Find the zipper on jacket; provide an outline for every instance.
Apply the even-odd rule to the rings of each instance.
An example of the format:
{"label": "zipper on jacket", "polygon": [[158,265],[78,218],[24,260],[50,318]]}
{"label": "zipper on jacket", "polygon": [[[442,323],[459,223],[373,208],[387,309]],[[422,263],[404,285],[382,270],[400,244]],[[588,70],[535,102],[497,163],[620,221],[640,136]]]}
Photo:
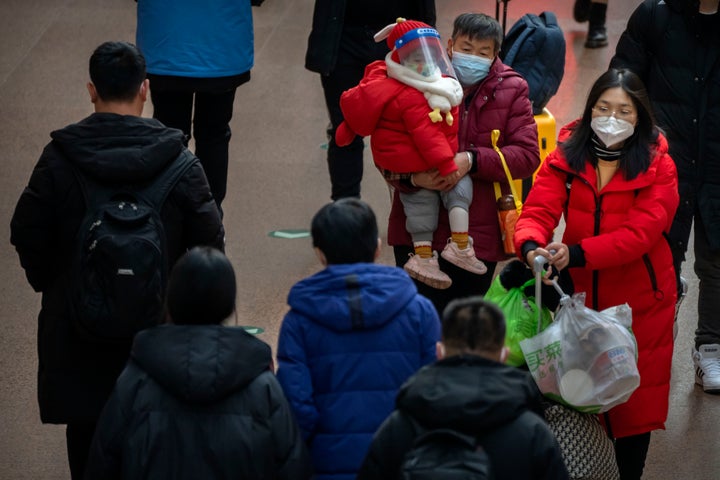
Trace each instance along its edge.
{"label": "zipper on jacket", "polygon": [[653,265],[651,261],[648,253],[644,253],[642,257],[644,263],[649,276],[652,288],[654,293],[657,300],[662,300],[664,297],[664,292],[658,288],[657,280]]}

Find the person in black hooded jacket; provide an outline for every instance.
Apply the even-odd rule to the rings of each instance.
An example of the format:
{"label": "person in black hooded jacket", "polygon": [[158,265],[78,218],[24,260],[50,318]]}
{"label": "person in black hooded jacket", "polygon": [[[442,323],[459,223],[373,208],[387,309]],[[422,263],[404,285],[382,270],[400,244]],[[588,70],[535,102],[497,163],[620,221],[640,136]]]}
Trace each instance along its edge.
{"label": "person in black hooded jacket", "polygon": [[431,429],[452,429],[476,438],[489,457],[496,480],[539,479],[560,480],[569,478],[558,443],[543,418],[541,395],[532,378],[527,372],[503,364],[508,350],[504,347],[505,321],[502,312],[494,305],[477,296],[452,301],[443,312],[442,341],[438,345],[438,361],[421,369],[402,386],[396,401],[396,409],[381,426],[377,432],[358,475],[358,480],[399,479],[404,456],[411,450],[415,438]]}
{"label": "person in black hooded jacket", "polygon": [[[32,173],[28,185],[21,194],[11,221],[11,242],[16,248],[28,280],[34,290],[42,293],[42,306],[39,315],[38,338],[38,398],[42,423],[67,424],[67,446],[70,469],[73,479],[81,478],[97,418],[128,358],[130,340],[113,343],[104,343],[83,337],[74,326],[74,316],[67,300],[78,231],[86,211],[82,192],[74,171],[78,169],[97,182],[119,187],[147,183],[164,171],[184,151],[182,131],[166,127],[156,120],[141,117],[149,86],[146,76],[144,57],[134,45],[123,42],[106,42],[96,48],[89,61],[90,79],[88,90],[96,112],[77,123],[51,133],[52,140],[45,148]],[[166,246],[165,257],[170,267],[188,249],[197,245],[224,246],[224,228],[201,165],[195,162],[182,176],[168,195],[160,214],[165,234]]]}
{"label": "person in black hooded jacket", "polygon": [[310,460],[295,420],[272,369],[271,347],[239,327],[228,327],[220,324],[235,312],[236,282],[231,262],[220,251],[207,247],[195,247],[178,261],[170,276],[166,301],[168,323],[136,334],[129,361],[100,417],[90,452],[86,474],[87,480],[110,479],[305,479],[310,477]]}

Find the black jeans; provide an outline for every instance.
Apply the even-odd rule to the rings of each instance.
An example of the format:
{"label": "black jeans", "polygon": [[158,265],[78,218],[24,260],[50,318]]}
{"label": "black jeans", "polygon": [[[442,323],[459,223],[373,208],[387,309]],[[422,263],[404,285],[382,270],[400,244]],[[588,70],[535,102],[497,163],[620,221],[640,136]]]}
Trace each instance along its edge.
{"label": "black jeans", "polygon": [[201,92],[166,90],[151,90],[151,97],[154,109],[153,116],[167,126],[182,130],[186,137],[186,144],[193,135],[195,140],[195,154],[200,160],[205,171],[211,191],[219,208],[226,195],[229,151],[231,132],[229,124],[232,117],[236,88],[220,92]]}
{"label": "black jeans", "polygon": [[[445,308],[450,301],[471,296],[484,295],[490,287],[497,262],[482,260],[488,268],[487,273],[479,275],[464,270],[450,263],[438,255],[440,269],[452,279],[452,285],[447,289],[436,289],[414,279],[413,280],[418,289],[419,293],[431,300],[441,318]],[[414,250],[411,246],[393,246],[396,265],[402,268]]]}
{"label": "black jeans", "polygon": [[615,454],[620,474],[620,480],[638,480],[641,478],[650,442],[650,432],[646,433],[615,439]]}
{"label": "black jeans", "polygon": [[373,38],[375,31],[366,28],[346,26],[343,33],[336,66],[330,74],[320,76],[330,121],[327,131],[328,141],[327,163],[331,182],[331,200],[347,197],[360,197],[361,182],[363,174],[363,153],[364,145],[362,137],[356,137],[352,143],[344,147],[336,146],[334,138],[336,129],[344,119],[339,103],[342,93],[358,84],[362,78],[367,64],[384,58],[388,50],[385,42],[376,43]]}
{"label": "black jeans", "polygon": [[698,325],[695,335],[696,349],[701,345],[720,343],[720,303],[720,249],[713,249],[709,243],[705,227],[698,214],[694,223],[694,248],[695,258],[694,269],[700,281],[698,296]]}
{"label": "black jeans", "polygon": [[83,479],[91,443],[96,427],[96,421],[84,421],[80,422],[72,422],[67,424],[66,429],[66,438],[68,459],[72,480],[81,480]]}

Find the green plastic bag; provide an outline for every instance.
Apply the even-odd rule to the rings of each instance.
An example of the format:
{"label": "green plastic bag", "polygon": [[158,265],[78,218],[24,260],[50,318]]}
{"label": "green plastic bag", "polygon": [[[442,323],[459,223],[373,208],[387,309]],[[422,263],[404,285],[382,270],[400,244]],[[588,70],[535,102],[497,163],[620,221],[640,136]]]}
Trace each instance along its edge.
{"label": "green plastic bag", "polygon": [[[503,286],[499,275],[496,276],[484,298],[498,305],[505,315],[506,321],[506,332],[505,345],[510,351],[505,364],[517,367],[525,365],[526,361],[519,344],[524,339],[533,337],[538,334],[538,309],[534,297],[527,297],[524,293],[525,288],[534,286],[535,278],[531,279],[519,287],[508,290]],[[552,321],[552,315],[549,309],[543,307],[541,313],[541,326],[540,331],[544,330]]]}

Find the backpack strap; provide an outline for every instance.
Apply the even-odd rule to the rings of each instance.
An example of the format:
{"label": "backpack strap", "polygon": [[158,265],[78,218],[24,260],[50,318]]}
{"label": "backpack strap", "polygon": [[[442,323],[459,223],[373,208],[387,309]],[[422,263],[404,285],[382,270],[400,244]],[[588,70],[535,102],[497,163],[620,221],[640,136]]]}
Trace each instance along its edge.
{"label": "backpack strap", "polygon": [[178,157],[167,165],[164,170],[160,173],[148,184],[137,193],[140,195],[157,210],[159,211],[163,205],[167,197],[177,183],[188,170],[197,163],[199,163],[199,159],[186,148],[183,148]]}

